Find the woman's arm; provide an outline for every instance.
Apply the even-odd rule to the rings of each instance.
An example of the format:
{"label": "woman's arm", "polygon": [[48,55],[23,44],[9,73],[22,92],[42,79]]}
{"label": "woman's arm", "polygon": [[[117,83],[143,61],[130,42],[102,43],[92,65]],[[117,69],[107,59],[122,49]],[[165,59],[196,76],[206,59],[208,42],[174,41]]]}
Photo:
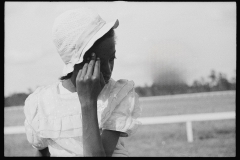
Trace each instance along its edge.
{"label": "woman's arm", "polygon": [[[112,154],[115,149],[119,138],[120,132],[107,130],[103,130],[103,132],[101,136],[100,134],[99,127],[97,117],[97,110],[88,110],[89,106],[84,108],[82,108],[82,116],[83,136],[83,152],[84,156],[112,156]],[[97,105],[95,104],[97,103],[93,104],[91,105]],[[94,108],[96,107],[91,107]]]}
{"label": "woman's arm", "polygon": [[115,149],[120,136],[120,132],[116,131],[108,130],[103,130],[101,137],[102,139],[102,143],[107,157],[111,157]]}
{"label": "woman's arm", "polygon": [[101,84],[101,80],[100,71],[100,58],[95,62],[96,58],[94,54],[89,64],[85,63],[82,69],[78,73],[76,80],[76,87],[79,99],[81,106],[82,113],[83,143],[83,156],[111,156],[116,146],[119,137],[118,133],[110,131],[104,131],[101,138],[97,115],[97,100],[98,96],[102,89]]}
{"label": "woman's arm", "polygon": [[83,140],[83,155],[86,156],[106,156],[106,154],[103,146],[102,143],[99,129],[97,117],[97,110],[95,109],[97,104],[93,102],[93,103],[86,104],[86,106],[82,105],[82,120],[83,136],[82,134]]}

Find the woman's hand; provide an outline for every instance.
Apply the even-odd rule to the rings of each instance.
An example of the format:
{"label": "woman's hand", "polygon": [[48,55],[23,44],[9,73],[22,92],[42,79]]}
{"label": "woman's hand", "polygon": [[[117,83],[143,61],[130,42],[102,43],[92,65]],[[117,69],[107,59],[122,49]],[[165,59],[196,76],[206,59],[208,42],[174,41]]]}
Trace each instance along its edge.
{"label": "woman's hand", "polygon": [[100,60],[98,57],[96,61],[96,57],[95,53],[92,53],[91,61],[89,63],[85,63],[82,69],[81,70],[80,69],[76,78],[76,88],[81,105],[82,106],[84,106],[93,102],[96,102],[99,94],[101,91],[102,87],[101,83],[100,64]]}

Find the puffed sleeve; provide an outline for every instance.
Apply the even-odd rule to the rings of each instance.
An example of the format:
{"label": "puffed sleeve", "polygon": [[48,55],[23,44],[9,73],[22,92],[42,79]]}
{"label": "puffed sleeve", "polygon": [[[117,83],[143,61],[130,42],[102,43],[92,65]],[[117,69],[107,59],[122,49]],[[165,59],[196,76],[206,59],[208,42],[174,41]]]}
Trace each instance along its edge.
{"label": "puffed sleeve", "polygon": [[119,82],[124,84],[115,96],[115,104],[114,102],[110,105],[114,108],[110,116],[104,123],[102,128],[105,129],[117,131],[121,132],[120,136],[123,137],[127,137],[135,133],[139,125],[141,124],[137,119],[141,114],[141,108],[139,102],[139,97],[137,93],[135,93],[134,86],[134,82],[125,80],[126,81],[121,81]]}
{"label": "puffed sleeve", "polygon": [[40,137],[37,132],[37,129],[39,125],[38,112],[38,95],[41,89],[39,87],[36,91],[29,95],[25,101],[24,109],[25,119],[24,123],[27,139],[30,144],[35,148],[39,150],[46,148],[48,146],[47,143],[47,139]]}

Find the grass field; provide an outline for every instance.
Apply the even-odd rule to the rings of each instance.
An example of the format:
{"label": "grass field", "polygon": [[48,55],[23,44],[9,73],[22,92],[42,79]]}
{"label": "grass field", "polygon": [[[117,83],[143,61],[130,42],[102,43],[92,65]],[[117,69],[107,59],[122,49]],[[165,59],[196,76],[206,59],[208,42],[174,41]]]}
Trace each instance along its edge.
{"label": "grass field", "polygon": [[126,143],[132,156],[143,157],[193,157],[233,157],[236,155],[235,130],[235,120],[225,120],[223,121],[199,122],[193,122],[193,130],[194,140],[192,143],[188,143],[187,140],[185,125],[184,123],[180,124],[166,124],[156,125],[142,126],[135,135],[135,136],[128,138],[127,143]]}
{"label": "grass field", "polygon": [[[220,157],[232,157],[236,156],[236,127],[235,120],[219,120],[217,121],[193,122],[193,129],[194,141],[188,144],[187,140],[185,123],[173,124],[165,124],[141,126],[136,134],[126,139],[126,145],[130,152],[130,156],[145,157]],[[141,102],[143,110],[142,117],[149,117],[158,116],[173,115],[216,112],[235,111],[236,108],[235,103],[235,95],[220,95],[216,96],[195,97],[188,98],[170,99],[148,102]],[[27,141],[25,134],[21,134],[17,135],[4,135],[4,156],[34,156],[34,150]],[[24,119],[23,110],[4,110],[4,126],[10,126],[23,125]]]}

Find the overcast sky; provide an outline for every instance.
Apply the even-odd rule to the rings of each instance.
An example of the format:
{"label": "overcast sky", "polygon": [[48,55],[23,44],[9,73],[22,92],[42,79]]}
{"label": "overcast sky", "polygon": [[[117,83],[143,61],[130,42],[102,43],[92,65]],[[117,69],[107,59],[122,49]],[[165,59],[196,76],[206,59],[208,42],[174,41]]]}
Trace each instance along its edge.
{"label": "overcast sky", "polygon": [[171,76],[170,79],[179,79],[191,84],[193,80],[207,77],[212,69],[227,74],[229,79],[236,76],[236,2],[5,2],[5,42],[4,55],[5,61],[4,72],[4,94],[8,95],[15,92],[27,92],[29,88],[34,89],[38,86],[49,84],[56,81],[61,75],[63,67],[63,63],[56,50],[51,38],[51,31],[54,20],[59,14],[67,10],[77,8],[84,5],[97,11],[102,18],[108,22],[114,20],[115,18],[119,19],[120,24],[116,31],[117,38],[115,67],[112,77],[114,79],[126,79],[133,80],[136,86],[151,85],[154,79],[159,78],[163,81],[169,81],[165,77],[169,76],[167,73],[172,73],[178,76]]}

